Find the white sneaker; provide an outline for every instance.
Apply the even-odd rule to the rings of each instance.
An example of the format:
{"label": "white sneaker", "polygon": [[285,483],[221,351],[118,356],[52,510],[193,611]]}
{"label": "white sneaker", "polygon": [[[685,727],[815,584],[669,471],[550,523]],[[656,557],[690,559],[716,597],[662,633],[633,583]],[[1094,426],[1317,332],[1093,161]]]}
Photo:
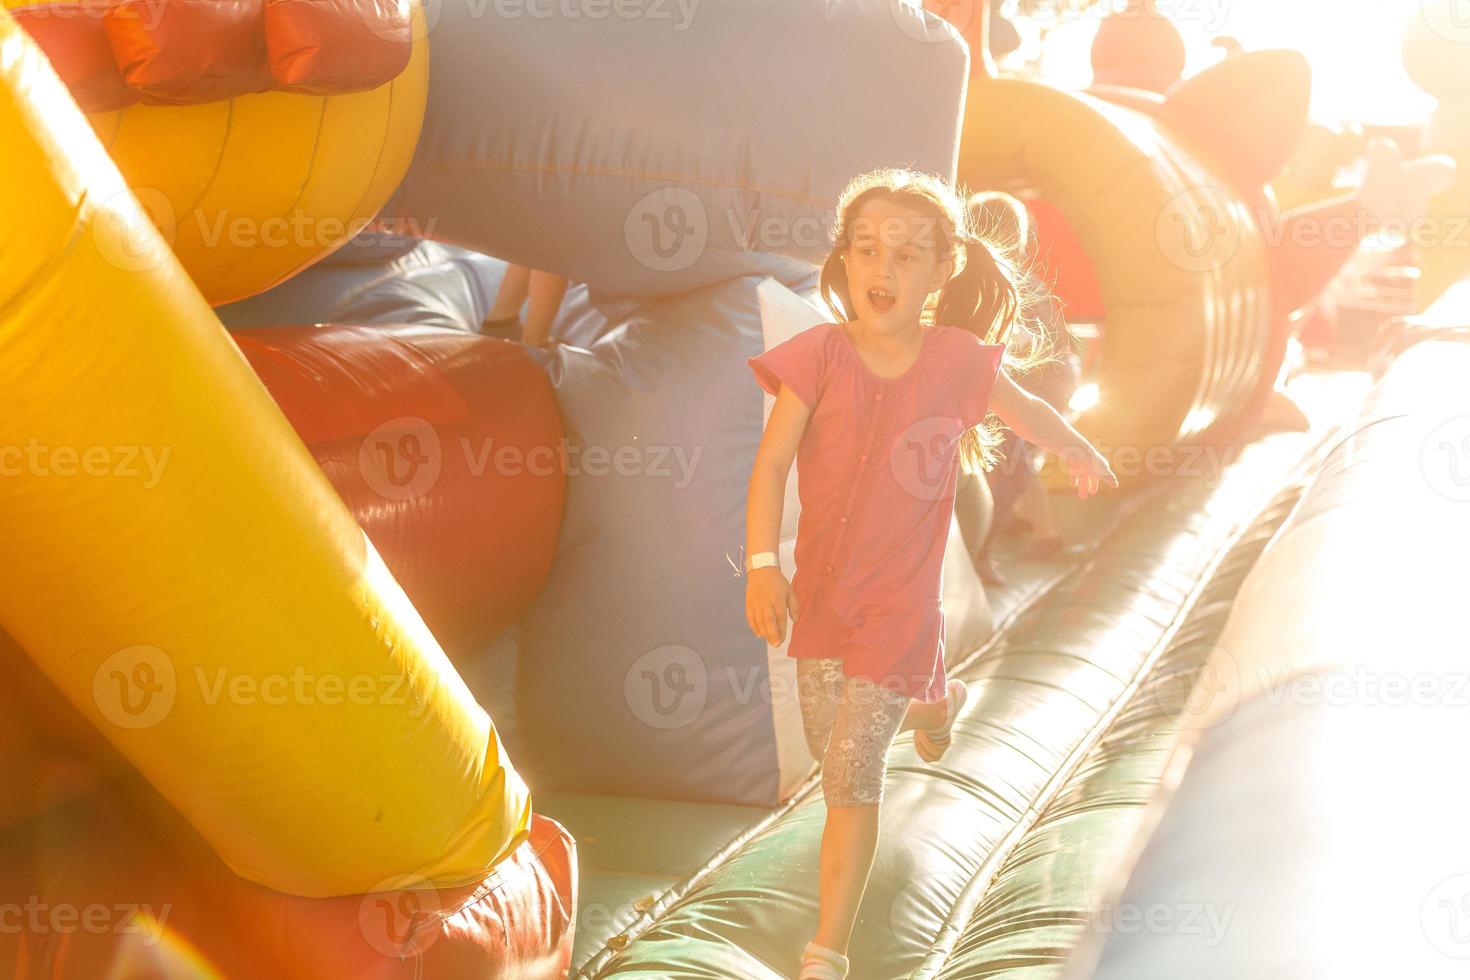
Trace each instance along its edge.
{"label": "white sneaker", "polygon": [[803,950],[799,980],[845,980],[850,965],[847,956],[810,941]]}
{"label": "white sneaker", "polygon": [[933,729],[916,731],[914,741],[916,752],[925,761],[931,763],[936,762],[948,749],[951,743],[951,729],[956,718],[968,697],[967,685],[962,680],[954,679],[948,682],[948,708],[945,723]]}

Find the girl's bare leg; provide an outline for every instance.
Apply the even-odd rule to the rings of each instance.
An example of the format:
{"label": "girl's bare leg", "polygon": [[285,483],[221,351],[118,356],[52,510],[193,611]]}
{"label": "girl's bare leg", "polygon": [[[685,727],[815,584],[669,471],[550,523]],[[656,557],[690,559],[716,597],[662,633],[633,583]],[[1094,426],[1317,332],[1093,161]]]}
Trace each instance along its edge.
{"label": "girl's bare leg", "polygon": [[880,822],[879,815],[888,752],[910,700],[863,677],[847,678],[841,703],[837,707],[823,761],[822,780],[827,809],[820,859],[818,928],[812,942],[845,955],[876,854]]}
{"label": "girl's bare leg", "polygon": [[531,270],[524,266],[509,264],[504,273],[495,300],[485,318],[486,322],[504,320],[517,316],[527,296]]}
{"label": "girl's bare leg", "polygon": [[522,342],[530,346],[545,347],[555,318],[561,306],[568,284],[565,278],[540,270],[534,270],[530,273],[529,284],[530,305],[522,336]]}
{"label": "girl's bare leg", "polygon": [[981,554],[990,537],[994,518],[994,499],[987,480],[982,474],[961,473],[958,478],[955,502],[955,510],[964,542],[972,558]]}
{"label": "girl's bare leg", "polygon": [[853,806],[833,806],[829,803],[821,848],[819,887],[819,923],[813,942],[846,955],[852,931],[876,854],[880,822],[880,804]]}

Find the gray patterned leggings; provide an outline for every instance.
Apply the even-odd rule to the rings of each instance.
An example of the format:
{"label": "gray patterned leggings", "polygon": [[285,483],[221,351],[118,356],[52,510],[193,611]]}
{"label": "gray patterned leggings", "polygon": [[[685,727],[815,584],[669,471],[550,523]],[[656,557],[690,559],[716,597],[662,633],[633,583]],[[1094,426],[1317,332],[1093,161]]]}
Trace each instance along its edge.
{"label": "gray patterned leggings", "polygon": [[858,806],[879,804],[882,800],[888,750],[908,710],[911,699],[864,678],[844,676],[841,659],[796,658],[798,695],[802,713],[805,737],[813,757],[822,762],[822,785],[827,806]]}

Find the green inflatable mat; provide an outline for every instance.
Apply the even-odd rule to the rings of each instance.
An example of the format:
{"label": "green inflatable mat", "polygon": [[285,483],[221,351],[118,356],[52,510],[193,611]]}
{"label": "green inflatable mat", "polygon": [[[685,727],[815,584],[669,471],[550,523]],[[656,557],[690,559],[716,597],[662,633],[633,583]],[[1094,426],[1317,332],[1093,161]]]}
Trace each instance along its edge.
{"label": "green inflatable mat", "polygon": [[[950,670],[970,682],[972,694],[948,755],[934,767],[917,760],[910,735],[901,736],[891,753],[879,852],[850,950],[853,978],[1055,976],[1155,790],[1197,671],[1236,587],[1361,395],[1367,379],[1308,375],[1294,389],[1314,420],[1311,432],[1264,436],[1221,467],[1157,477],[1129,492],[1082,502],[1058,494],[1067,538],[1096,544],[1084,557],[1045,563],[1001,562],[1011,583],[990,593],[999,629],[989,641]],[[581,878],[573,978],[772,978],[795,976],[799,950],[815,926],[817,853],[824,813],[816,775],[788,803],[775,809],[587,796],[537,796],[538,808],[564,823],[578,837]]]}

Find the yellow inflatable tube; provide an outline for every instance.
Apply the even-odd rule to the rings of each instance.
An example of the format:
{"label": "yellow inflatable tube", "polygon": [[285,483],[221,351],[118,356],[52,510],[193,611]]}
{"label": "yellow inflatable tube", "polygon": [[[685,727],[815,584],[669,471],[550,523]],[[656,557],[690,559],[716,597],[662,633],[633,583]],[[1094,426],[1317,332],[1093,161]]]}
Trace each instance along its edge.
{"label": "yellow inflatable tube", "polygon": [[[1108,456],[1122,481],[1149,473],[1156,454],[1200,439],[1213,427],[1231,419],[1257,387],[1271,329],[1265,242],[1248,203],[1148,115],[1089,96],[1021,79],[977,79],[970,85],[957,176],[971,187],[1036,193],[1056,205],[1070,221],[1096,270],[1106,311],[1096,404],[1079,412],[1076,426]],[[1053,486],[1067,485],[1063,471],[1051,469]]]}
{"label": "yellow inflatable tube", "polygon": [[0,12],[0,216],[0,555],[0,625],[242,876],[279,890],[312,897],[360,893],[418,876],[428,886],[476,881],[527,834],[530,794],[506,757],[494,728],[147,217],[40,51],[5,12]]}

